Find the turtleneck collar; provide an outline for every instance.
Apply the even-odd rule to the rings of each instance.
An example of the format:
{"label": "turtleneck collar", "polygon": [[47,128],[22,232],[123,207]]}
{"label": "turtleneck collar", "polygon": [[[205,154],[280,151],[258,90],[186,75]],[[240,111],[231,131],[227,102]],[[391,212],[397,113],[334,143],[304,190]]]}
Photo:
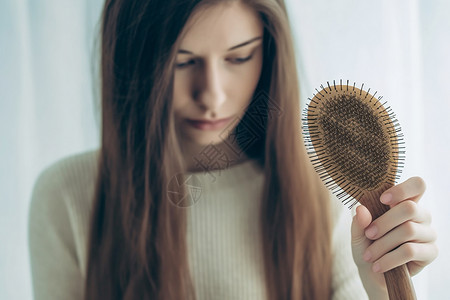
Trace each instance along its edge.
{"label": "turtleneck collar", "polygon": [[236,164],[224,169],[208,171],[185,172],[186,181],[190,181],[192,185],[197,185],[206,191],[219,191],[244,185],[250,182],[256,178],[264,174],[263,168],[257,160],[253,159],[248,159],[246,161]]}

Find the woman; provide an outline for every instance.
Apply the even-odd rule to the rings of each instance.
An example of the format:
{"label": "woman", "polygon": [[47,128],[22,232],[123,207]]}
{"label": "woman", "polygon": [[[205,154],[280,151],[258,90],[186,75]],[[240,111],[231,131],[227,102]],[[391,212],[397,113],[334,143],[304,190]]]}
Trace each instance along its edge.
{"label": "woman", "polygon": [[390,200],[391,210],[374,221],[365,207],[359,206],[351,226],[352,240],[340,203],[330,197],[309,163],[300,134],[299,93],[293,44],[284,2],[280,0],[230,1],[143,1],[107,0],[104,7],[102,33],[102,138],[100,150],[78,155],[64,160],[43,172],[36,184],[30,211],[30,243],[34,290],[36,299],[279,299],[365,299],[388,299],[382,273],[406,262],[413,276],[436,257],[435,234],[430,225],[430,215],[416,203],[424,192],[425,186],[421,177],[411,178],[385,192],[380,201]]}

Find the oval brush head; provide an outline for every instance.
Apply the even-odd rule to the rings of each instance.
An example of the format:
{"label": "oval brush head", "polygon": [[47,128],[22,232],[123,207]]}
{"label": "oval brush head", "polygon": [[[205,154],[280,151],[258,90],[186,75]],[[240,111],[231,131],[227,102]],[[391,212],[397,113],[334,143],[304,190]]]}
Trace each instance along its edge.
{"label": "oval brush head", "polygon": [[[304,137],[308,154],[315,169],[324,183],[343,203],[351,208],[358,202],[366,206],[375,219],[388,210],[389,206],[383,204],[378,200],[381,194],[396,183],[404,163],[404,148],[403,135],[395,115],[390,107],[385,107],[386,102],[381,104],[382,97],[375,98],[376,92],[372,95],[367,91],[363,90],[364,85],[359,88],[347,84],[343,86],[342,81],[337,86],[334,80],[332,87],[327,81],[327,87],[321,86],[321,90],[316,90],[317,94],[310,98],[304,111],[302,120]],[[416,299],[406,264],[384,273],[390,299]]]}

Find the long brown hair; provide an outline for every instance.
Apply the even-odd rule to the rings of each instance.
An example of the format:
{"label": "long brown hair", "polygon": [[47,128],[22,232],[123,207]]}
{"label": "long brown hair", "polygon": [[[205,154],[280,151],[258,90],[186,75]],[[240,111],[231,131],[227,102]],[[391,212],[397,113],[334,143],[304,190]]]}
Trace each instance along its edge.
{"label": "long brown hair", "polygon": [[[185,25],[192,13],[209,5],[222,4],[229,1],[168,0],[150,1],[106,0],[102,16],[101,39],[101,97],[102,115],[101,144],[88,247],[88,263],[84,299],[162,299],[166,300],[195,299],[195,292],[188,268],[186,238],[186,216],[184,210],[172,204],[166,191],[170,177],[185,170],[171,112],[174,64],[180,41],[185,31]],[[331,230],[328,199],[329,195],[309,163],[301,134],[299,92],[293,44],[284,0],[246,0],[242,2],[258,12],[264,25],[264,53],[262,74],[254,95],[263,91],[281,110],[282,116],[271,118],[266,104],[264,130],[258,141],[245,151],[248,156],[259,161],[264,168],[265,179],[262,208],[260,214],[267,291],[270,299],[329,299],[331,294]],[[249,120],[250,107],[238,127]]]}

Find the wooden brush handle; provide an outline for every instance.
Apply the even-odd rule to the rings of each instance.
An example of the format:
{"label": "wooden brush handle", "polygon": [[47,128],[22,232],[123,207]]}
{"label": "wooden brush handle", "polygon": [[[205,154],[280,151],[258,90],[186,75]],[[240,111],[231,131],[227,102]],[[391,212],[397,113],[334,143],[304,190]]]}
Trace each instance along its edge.
{"label": "wooden brush handle", "polygon": [[[416,300],[414,288],[406,264],[405,264],[384,273],[384,276],[390,300]],[[358,201],[362,204],[367,207],[371,214],[373,220],[377,218],[389,210],[389,206],[382,204],[379,199],[382,193],[394,185],[385,182],[380,188],[372,191],[365,191],[363,197]]]}

